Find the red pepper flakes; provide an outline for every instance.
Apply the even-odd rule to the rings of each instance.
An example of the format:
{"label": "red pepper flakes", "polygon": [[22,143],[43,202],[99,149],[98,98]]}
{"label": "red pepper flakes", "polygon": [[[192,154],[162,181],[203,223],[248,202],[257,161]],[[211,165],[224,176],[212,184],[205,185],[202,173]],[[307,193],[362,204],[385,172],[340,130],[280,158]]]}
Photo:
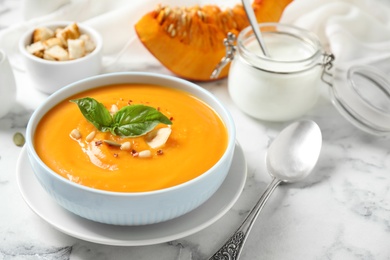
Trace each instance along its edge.
{"label": "red pepper flakes", "polygon": [[137,151],[133,149],[131,152],[131,153],[133,157],[137,157],[139,155]]}
{"label": "red pepper flakes", "polygon": [[170,117],[171,122],[174,118],[172,117]]}
{"label": "red pepper flakes", "polygon": [[99,141],[95,141],[95,145],[98,146],[99,146],[104,142],[101,140],[97,140]]}
{"label": "red pepper flakes", "polygon": [[157,155],[163,155],[163,150],[159,149],[158,151],[157,149],[157,153],[156,151]]}

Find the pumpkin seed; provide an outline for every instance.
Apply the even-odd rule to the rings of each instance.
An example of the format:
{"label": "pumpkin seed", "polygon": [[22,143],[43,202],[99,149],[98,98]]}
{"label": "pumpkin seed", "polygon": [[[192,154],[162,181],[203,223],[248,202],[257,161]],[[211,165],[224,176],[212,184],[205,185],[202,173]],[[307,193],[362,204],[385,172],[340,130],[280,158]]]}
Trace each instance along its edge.
{"label": "pumpkin seed", "polygon": [[180,16],[182,25],[185,26],[187,22],[187,20],[186,15],[187,17],[186,13],[184,13]]}
{"label": "pumpkin seed", "polygon": [[25,144],[25,138],[22,133],[18,132],[14,134],[13,139],[15,145],[21,147]]}
{"label": "pumpkin seed", "polygon": [[121,145],[121,144],[111,140],[103,140],[105,143],[111,146],[113,146],[120,147]]}
{"label": "pumpkin seed", "polygon": [[165,12],[165,16],[168,16],[170,14],[171,10],[169,7],[166,7],[164,11]]}
{"label": "pumpkin seed", "polygon": [[76,140],[80,139],[81,138],[81,134],[79,130],[77,129],[73,129],[70,134],[70,136]]}
{"label": "pumpkin seed", "polygon": [[138,155],[140,158],[144,158],[151,157],[151,151],[149,150],[142,150],[144,151],[140,151],[138,154]]}
{"label": "pumpkin seed", "polygon": [[197,13],[198,17],[203,21],[205,17],[204,13],[200,10],[198,10]]}
{"label": "pumpkin seed", "polygon": [[93,131],[91,132],[87,135],[86,140],[87,142],[91,142],[94,138],[96,134],[96,133],[97,132]]}
{"label": "pumpkin seed", "polygon": [[164,10],[161,10],[158,15],[157,18],[157,20],[160,25],[164,22],[165,18],[165,14]]}
{"label": "pumpkin seed", "polygon": [[170,31],[170,36],[173,37],[177,36],[176,35],[176,30],[174,29],[172,29],[171,33]]}
{"label": "pumpkin seed", "polygon": [[122,144],[121,143],[120,149],[123,150],[130,150],[131,146],[131,143],[130,142],[126,142]]}
{"label": "pumpkin seed", "polygon": [[161,4],[157,4],[157,6],[155,8],[155,12],[159,13],[163,7],[162,6]]}
{"label": "pumpkin seed", "polygon": [[171,25],[170,23],[167,29],[167,32],[170,33],[171,33],[171,32],[174,28],[174,24],[171,23]]}
{"label": "pumpkin seed", "polygon": [[115,104],[114,103],[111,107],[110,112],[112,114],[116,114],[114,113],[118,112],[119,109],[117,105]]}

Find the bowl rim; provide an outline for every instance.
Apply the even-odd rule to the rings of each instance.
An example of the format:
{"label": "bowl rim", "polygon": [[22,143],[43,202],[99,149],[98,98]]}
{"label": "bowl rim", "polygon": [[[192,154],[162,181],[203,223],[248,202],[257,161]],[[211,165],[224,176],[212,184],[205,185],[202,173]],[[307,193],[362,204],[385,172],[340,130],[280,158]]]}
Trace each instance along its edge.
{"label": "bowl rim", "polygon": [[[69,185],[87,192],[108,196],[134,197],[158,195],[159,194],[182,189],[210,175],[213,170],[221,165],[223,161],[228,160],[228,156],[233,154],[236,141],[236,131],[233,118],[225,105],[210,92],[196,84],[186,80],[172,76],[149,72],[113,72],[90,77],[77,81],[66,86],[55,92],[46,99],[33,113],[28,122],[26,132],[26,145],[30,160],[33,159],[38,163],[53,177],[67,185]],[[228,133],[228,140],[226,149],[220,159],[209,169],[196,177],[178,185],[156,190],[140,192],[123,192],[103,190],[86,186],[81,184],[75,183],[61,176],[45,164],[38,155],[35,150],[33,143],[33,137],[37,126],[42,117],[53,107],[71,95],[63,95],[63,93],[71,90],[75,90],[72,95],[95,88],[107,86],[108,84],[85,88],[77,91],[79,85],[94,81],[98,82],[100,79],[114,77],[125,76],[131,77],[136,76],[142,76],[152,78],[162,79],[178,83],[187,88],[193,89],[210,99],[224,112],[226,119],[225,121],[220,113],[215,111],[224,123]],[[49,105],[50,101],[57,98],[61,100]],[[46,113],[41,111],[46,109]],[[133,85],[138,83],[129,83]],[[32,125],[35,125],[34,130]],[[170,86],[160,85],[166,87]]]}
{"label": "bowl rim", "polygon": [[[59,66],[67,64],[77,63],[90,58],[91,57],[99,54],[103,48],[103,39],[101,35],[97,30],[92,27],[81,22],[71,21],[67,21],[55,21],[40,23],[32,27],[25,31],[19,39],[18,44],[19,50],[22,55],[29,59],[37,62],[41,62],[43,64],[49,64],[53,66]],[[66,26],[71,24],[76,23],[80,30],[84,32],[90,36],[93,40],[95,44],[95,49],[90,53],[80,58],[75,59],[71,60],[60,61],[46,60],[42,58],[37,57],[27,51],[26,47],[26,43],[30,37],[31,38],[34,30],[40,27],[48,27],[50,28],[62,26]]]}

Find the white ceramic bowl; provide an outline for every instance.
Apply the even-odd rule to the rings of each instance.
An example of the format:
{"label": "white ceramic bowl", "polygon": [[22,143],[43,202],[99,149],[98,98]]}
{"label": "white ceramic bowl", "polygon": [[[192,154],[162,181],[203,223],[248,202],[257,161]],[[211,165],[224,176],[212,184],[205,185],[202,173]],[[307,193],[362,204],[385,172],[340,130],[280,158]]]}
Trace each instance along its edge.
{"label": "white ceramic bowl", "polygon": [[[28,155],[34,172],[39,182],[44,188],[61,206],[82,217],[103,223],[121,225],[142,225],[162,222],[182,215],[196,208],[213,195],[223,182],[229,170],[232,160],[235,144],[235,127],[231,115],[223,105],[208,91],[192,83],[178,78],[149,73],[113,73],[93,77],[76,82],[58,91],[50,96],[45,103],[36,110],[28,123],[26,135]],[[226,126],[228,134],[228,143],[227,148],[220,160],[210,169],[194,179],[176,186],[156,191],[135,193],[110,192],[91,188],[72,182],[62,177],[49,168],[39,157],[34,148],[33,139],[36,128],[42,117],[55,105],[75,94],[96,87],[121,83],[140,83],[167,86],[185,91],[204,101],[218,113]]]}
{"label": "white ceramic bowl", "polygon": [[102,57],[101,57],[103,41],[101,35],[94,29],[81,23],[77,23],[81,33],[89,35],[94,42],[96,46],[95,50],[81,58],[65,61],[52,61],[39,58],[29,53],[25,47],[31,43],[33,31],[38,27],[44,26],[53,29],[60,27],[65,27],[74,22],[66,21],[56,21],[58,22],[53,22],[41,24],[30,29],[24,33],[19,42],[19,49],[24,61],[26,71],[29,76],[34,87],[42,92],[50,94],[71,83],[88,77],[98,75],[101,71],[101,66]]}

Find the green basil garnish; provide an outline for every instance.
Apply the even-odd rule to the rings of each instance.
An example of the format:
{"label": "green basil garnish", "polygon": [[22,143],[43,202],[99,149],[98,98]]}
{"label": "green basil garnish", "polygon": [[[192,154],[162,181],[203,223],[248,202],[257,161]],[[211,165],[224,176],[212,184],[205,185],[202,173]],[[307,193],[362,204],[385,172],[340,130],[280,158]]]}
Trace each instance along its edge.
{"label": "green basil garnish", "polygon": [[168,118],[156,109],[152,107],[139,104],[125,106],[118,111],[113,115],[111,115],[108,109],[101,103],[90,97],[71,100],[70,101],[77,104],[83,116],[101,132],[106,132],[110,131],[112,134],[125,137],[135,137],[144,135],[152,130],[160,123],[170,125],[173,123]]}

